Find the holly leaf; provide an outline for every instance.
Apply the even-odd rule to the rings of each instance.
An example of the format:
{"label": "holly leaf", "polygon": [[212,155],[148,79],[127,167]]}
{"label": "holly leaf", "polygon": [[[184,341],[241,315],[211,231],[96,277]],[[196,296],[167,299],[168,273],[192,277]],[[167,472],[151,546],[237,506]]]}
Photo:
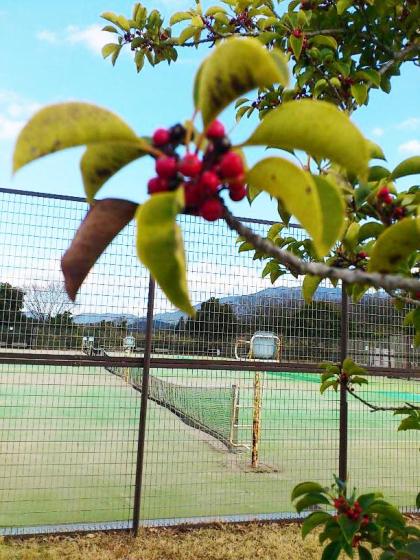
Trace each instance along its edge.
{"label": "holly leaf", "polygon": [[137,252],[140,260],[148,269],[170,301],[181,310],[192,316],[196,313],[190,302],[187,285],[185,256],[183,242],[180,228],[176,223],[176,217],[184,209],[184,196],[182,187],[175,191],[156,194],[151,197],[146,203],[141,206],[136,214],[137,226]]}
{"label": "holly leaf", "polygon": [[368,268],[369,271],[377,271],[383,273],[388,273],[398,270],[399,266],[415,251],[420,249],[420,217],[418,218],[406,218],[394,224],[385,230],[378,238],[372,250]]}
{"label": "holly leaf", "polygon": [[91,144],[87,148],[81,160],[80,164],[87,201],[91,202],[104,183],[122,168],[135,160],[144,156],[147,152],[147,142],[139,139],[135,142],[119,142]]}
{"label": "holly leaf", "polygon": [[401,162],[393,171],[391,177],[393,179],[401,178],[402,177],[411,175],[420,174],[420,156],[413,156]]}
{"label": "holly leaf", "polygon": [[282,205],[289,213],[294,215],[313,238],[315,248],[319,256],[325,255],[329,250],[331,245],[325,242],[324,233],[323,215],[317,186],[310,174],[302,170],[289,161],[282,158],[274,157],[262,160],[247,172],[247,183],[253,187],[264,190],[281,201]]}
{"label": "holly leaf", "polygon": [[329,103],[323,101],[302,99],[286,103],[267,114],[251,136],[243,145],[267,145],[283,149],[301,149],[318,159],[323,158],[329,159],[362,177],[367,176],[367,172],[369,156],[369,145],[361,133],[345,114]]}
{"label": "holly leaf", "polygon": [[113,142],[136,141],[137,137],[133,130],[118,116],[109,111],[90,104],[74,102],[52,105],[40,110],[26,125],[18,136],[13,159],[13,168],[14,172],[30,162],[47,155],[67,148],[101,142]]}
{"label": "holly leaf", "polygon": [[89,272],[99,257],[115,237],[134,217],[138,205],[130,201],[113,199],[105,199],[95,203],[88,212],[80,226],[69,248],[62,258],[61,265],[65,281],[65,287],[70,299],[74,300],[79,289]]}
{"label": "holly leaf", "polygon": [[227,105],[244,94],[256,88],[268,87],[275,83],[279,83],[284,86],[288,83],[288,72],[286,59],[278,52],[275,59],[257,39],[250,38],[244,39],[232,38],[221,43],[203,63],[197,75],[195,89],[196,108],[202,112],[203,122],[206,127]]}

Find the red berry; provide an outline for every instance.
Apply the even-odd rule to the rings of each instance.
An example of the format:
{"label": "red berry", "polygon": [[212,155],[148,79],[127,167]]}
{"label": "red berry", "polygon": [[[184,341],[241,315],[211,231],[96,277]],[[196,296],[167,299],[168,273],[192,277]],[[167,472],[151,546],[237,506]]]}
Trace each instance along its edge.
{"label": "red berry", "polygon": [[301,30],[296,28],[297,29],[293,29],[292,34],[294,37],[299,38],[302,36],[302,32]]}
{"label": "red berry", "polygon": [[239,186],[234,188],[235,189],[230,189],[230,196],[231,200],[236,201],[240,201],[244,199],[247,193],[246,186],[243,184]]}
{"label": "red berry", "polygon": [[202,163],[198,156],[194,154],[187,154],[179,163],[178,168],[181,173],[185,176],[190,177],[195,177],[201,172]]}
{"label": "red berry", "polygon": [[392,196],[389,189],[385,186],[379,190],[377,195],[380,200],[386,204],[391,204],[393,200]]}
{"label": "red berry", "polygon": [[214,120],[208,127],[206,131],[206,136],[208,139],[212,139],[223,138],[225,135],[225,129],[223,125],[220,121],[216,120]]}
{"label": "red berry", "polygon": [[224,211],[223,204],[219,198],[210,198],[203,202],[200,208],[200,215],[205,219],[209,221],[214,221],[218,219],[223,217]]}
{"label": "red berry", "polygon": [[365,259],[369,256],[368,255],[366,252],[362,251],[363,252],[359,252],[357,256],[358,256],[359,259]]}
{"label": "red berry", "polygon": [[157,159],[155,167],[157,173],[159,177],[169,179],[176,175],[177,171],[177,160],[173,157],[168,157],[164,156]]}
{"label": "red berry", "polygon": [[234,178],[238,177],[244,173],[244,166],[243,161],[240,155],[236,152],[230,151],[223,156],[221,160],[219,165],[220,173],[223,177],[230,178]]}
{"label": "red berry", "polygon": [[169,187],[168,181],[165,179],[159,177],[155,177],[151,179],[150,179],[148,183],[148,194],[152,195],[153,194],[167,191]]}
{"label": "red berry", "polygon": [[213,194],[217,193],[219,186],[221,182],[219,177],[214,172],[210,171],[205,171],[202,175],[199,181],[199,185],[201,189],[209,194]]}
{"label": "red berry", "polygon": [[393,214],[396,219],[400,219],[404,217],[405,215],[405,208],[401,207],[396,207],[394,210]]}
{"label": "red berry", "polygon": [[201,198],[201,194],[196,183],[189,182],[184,185],[185,198],[185,202],[186,206],[190,208],[193,207],[197,207],[200,202]]}
{"label": "red berry", "polygon": [[414,295],[414,299],[420,300],[420,291],[416,291],[413,295]]}
{"label": "red berry", "polygon": [[163,146],[169,143],[170,139],[170,134],[168,130],[167,129],[159,128],[154,132],[153,137],[153,144],[156,146]]}

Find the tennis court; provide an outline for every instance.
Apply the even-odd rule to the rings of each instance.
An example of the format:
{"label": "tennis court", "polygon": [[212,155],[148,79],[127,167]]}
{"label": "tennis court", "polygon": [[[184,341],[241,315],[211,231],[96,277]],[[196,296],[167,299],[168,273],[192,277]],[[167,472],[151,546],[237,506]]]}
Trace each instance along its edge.
{"label": "tennis court", "polygon": [[[100,367],[22,365],[2,364],[0,371],[0,526],[7,527],[85,523],[128,522],[132,515],[140,394],[121,378]],[[156,378],[195,389],[195,398],[207,388],[225,390],[235,385],[240,388],[237,431],[238,451],[232,454],[219,440],[187,424],[166,408],[149,399],[146,453],[141,516],[143,520],[284,512],[291,512],[289,497],[291,489],[298,481],[314,479],[325,483],[338,467],[338,397],[334,394],[319,396],[319,375],[303,373],[263,373],[262,381],[261,432],[258,469],[250,469],[250,454],[254,372],[156,369],[151,372]],[[369,413],[357,401],[350,401],[349,469],[351,482],[363,489],[379,487],[397,504],[409,509],[414,498],[416,473],[420,472],[418,445],[410,432],[397,434],[398,420],[385,413]],[[400,404],[406,401],[419,402],[418,382],[374,377],[365,393],[373,402]]]}

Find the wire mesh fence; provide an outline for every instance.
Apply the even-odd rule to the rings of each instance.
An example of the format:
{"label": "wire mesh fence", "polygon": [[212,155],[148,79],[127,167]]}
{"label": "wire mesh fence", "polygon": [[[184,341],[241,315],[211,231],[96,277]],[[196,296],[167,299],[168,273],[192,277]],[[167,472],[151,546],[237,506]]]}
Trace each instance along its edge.
{"label": "wire mesh fence", "polygon": [[[185,238],[191,298],[198,312],[192,319],[172,307],[158,288],[153,303],[153,330],[143,471],[139,486],[140,402],[146,367],[148,275],[135,256],[133,223],[123,230],[95,265],[74,304],[65,297],[59,263],[88,207],[82,199],[0,190],[0,523],[3,533],[130,527],[134,521],[134,498],[141,488],[141,521],[152,524],[199,520],[291,517],[290,491],[297,482],[311,479],[328,483],[339,468],[340,398],[336,393],[319,396],[319,361],[339,361],[342,343],[342,290],[324,281],[310,306],[301,299],[301,281],[286,273],[273,284],[260,274],[264,265],[249,251],[239,251],[234,236],[222,221],[210,224],[188,215],[179,219]],[[369,367],[373,378],[362,394],[373,403],[419,403],[419,354],[412,345],[412,336],[402,328],[402,316],[382,293],[368,292],[361,302],[349,305],[349,356]],[[389,414],[368,412],[358,401],[349,404],[348,463],[350,482],[361,489],[381,488],[400,506],[411,512],[420,470],[418,447],[412,434],[397,434],[395,420]],[[280,234],[304,240],[304,231],[292,225]],[[272,224],[253,220],[252,228],[264,236]]]}

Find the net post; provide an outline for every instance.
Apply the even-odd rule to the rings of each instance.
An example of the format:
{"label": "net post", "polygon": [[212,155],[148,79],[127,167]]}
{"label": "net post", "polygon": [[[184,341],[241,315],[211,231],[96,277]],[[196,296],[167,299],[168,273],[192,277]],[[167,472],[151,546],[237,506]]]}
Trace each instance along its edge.
{"label": "net post", "polygon": [[[339,479],[344,482],[347,480],[348,452],[348,413],[347,386],[345,382],[340,381],[340,401],[339,424]],[[343,281],[341,296],[341,326],[340,349],[340,357],[341,367],[348,354],[349,322],[349,303],[346,289],[346,285]]]}
{"label": "net post", "polygon": [[254,395],[253,410],[252,433],[252,443],[251,464],[252,468],[257,468],[259,461],[259,448],[260,438],[261,416],[261,376],[260,372],[256,371],[254,378]]}
{"label": "net post", "polygon": [[231,450],[234,450],[236,445],[238,444],[238,433],[239,411],[239,387],[235,383],[232,387],[232,404],[231,419],[230,436]]}
{"label": "net post", "polygon": [[140,508],[141,504],[143,475],[146,426],[148,398],[150,366],[152,348],[153,326],[153,319],[155,295],[155,280],[150,276],[149,278],[148,301],[146,325],[145,346],[144,353],[143,370],[141,390],[141,405],[139,419],[135,482],[133,510],[133,518],[132,533],[135,538],[138,534],[140,519]]}

